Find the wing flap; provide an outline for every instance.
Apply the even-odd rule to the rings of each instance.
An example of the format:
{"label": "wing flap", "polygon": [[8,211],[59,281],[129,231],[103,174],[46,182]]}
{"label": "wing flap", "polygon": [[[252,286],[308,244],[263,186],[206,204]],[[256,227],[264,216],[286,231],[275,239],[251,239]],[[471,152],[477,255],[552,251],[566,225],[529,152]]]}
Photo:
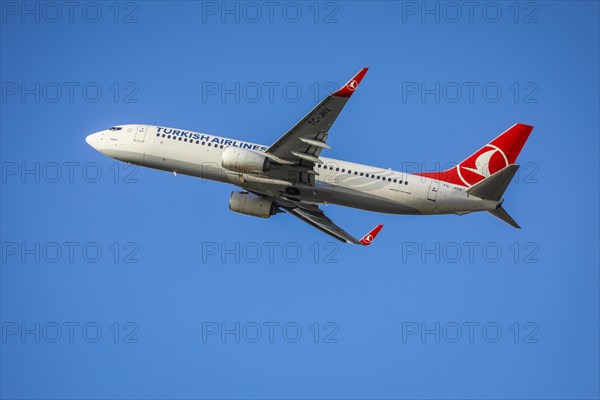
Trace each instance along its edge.
{"label": "wing flap", "polygon": [[299,137],[299,140],[303,142],[312,146],[319,147],[325,149],[330,149],[332,148],[325,143],[325,142],[317,140],[307,138],[303,137]]}

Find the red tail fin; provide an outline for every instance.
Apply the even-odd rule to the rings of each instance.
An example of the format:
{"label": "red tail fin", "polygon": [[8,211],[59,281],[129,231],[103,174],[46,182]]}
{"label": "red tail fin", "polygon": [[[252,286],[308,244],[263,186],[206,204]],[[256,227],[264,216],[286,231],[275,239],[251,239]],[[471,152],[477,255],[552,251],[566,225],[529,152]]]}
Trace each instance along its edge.
{"label": "red tail fin", "polygon": [[418,173],[416,175],[422,176],[464,186],[471,186],[479,182],[509,165],[515,163],[516,159],[533,129],[533,126],[522,124],[516,124],[463,161],[456,166],[446,171]]}

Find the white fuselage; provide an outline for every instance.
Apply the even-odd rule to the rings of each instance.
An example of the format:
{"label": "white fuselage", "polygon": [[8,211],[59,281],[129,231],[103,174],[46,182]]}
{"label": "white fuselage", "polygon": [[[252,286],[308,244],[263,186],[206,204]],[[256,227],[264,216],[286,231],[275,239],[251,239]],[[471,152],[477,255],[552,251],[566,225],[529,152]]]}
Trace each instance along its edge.
{"label": "white fuselage", "polygon": [[263,152],[267,146],[205,134],[152,125],[120,125],[118,130],[106,130],[89,135],[86,140],[95,149],[115,159],[141,166],[233,184],[246,190],[268,195],[281,195],[288,186],[298,189],[296,194],[286,196],[306,202],[338,204],[344,206],[385,213],[402,214],[436,214],[463,213],[496,209],[499,201],[483,200],[468,194],[465,187],[402,172],[328,158],[320,157],[323,163],[315,166],[315,186],[300,183],[289,169],[279,167],[262,174],[245,174],[228,170],[222,167],[222,154],[227,145]]}

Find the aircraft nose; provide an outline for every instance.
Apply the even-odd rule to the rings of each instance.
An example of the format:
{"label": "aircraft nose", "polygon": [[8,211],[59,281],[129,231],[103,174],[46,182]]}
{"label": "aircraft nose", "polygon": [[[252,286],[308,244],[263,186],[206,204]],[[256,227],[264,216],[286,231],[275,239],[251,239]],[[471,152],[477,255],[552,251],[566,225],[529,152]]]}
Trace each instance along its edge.
{"label": "aircraft nose", "polygon": [[94,148],[96,148],[97,136],[96,132],[92,134],[88,135],[85,140],[86,140],[87,144]]}

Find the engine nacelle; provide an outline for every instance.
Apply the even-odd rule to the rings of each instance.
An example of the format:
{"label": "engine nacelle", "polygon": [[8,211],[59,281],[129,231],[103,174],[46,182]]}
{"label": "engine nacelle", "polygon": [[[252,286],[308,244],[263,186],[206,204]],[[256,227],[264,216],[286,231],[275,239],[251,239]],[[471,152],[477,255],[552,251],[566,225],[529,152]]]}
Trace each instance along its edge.
{"label": "engine nacelle", "polygon": [[232,192],[229,203],[229,209],[235,212],[247,215],[264,218],[269,218],[277,212],[277,208],[275,204],[272,200],[265,198],[246,192]]}
{"label": "engine nacelle", "polygon": [[254,151],[232,147],[228,147],[224,149],[222,156],[222,167],[235,172],[248,173],[265,172],[269,170],[270,160],[264,155]]}

